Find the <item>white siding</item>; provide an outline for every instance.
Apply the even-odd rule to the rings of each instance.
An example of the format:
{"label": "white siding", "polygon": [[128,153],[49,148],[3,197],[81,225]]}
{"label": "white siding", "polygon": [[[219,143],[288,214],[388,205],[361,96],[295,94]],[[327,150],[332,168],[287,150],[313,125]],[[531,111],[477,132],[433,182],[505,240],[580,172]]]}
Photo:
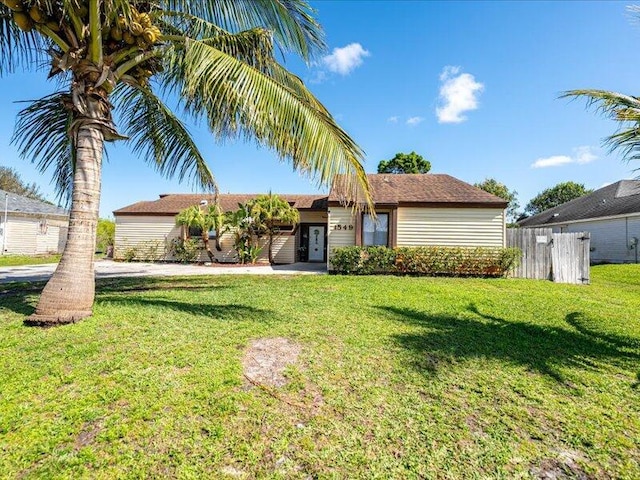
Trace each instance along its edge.
{"label": "white siding", "polygon": [[17,254],[32,255],[36,253],[36,244],[39,227],[39,220],[35,218],[15,217],[9,217],[7,224],[7,232],[8,236],[6,242],[6,253],[11,254]]}
{"label": "white siding", "polygon": [[[6,254],[13,254],[36,255],[52,253],[61,253],[64,247],[68,221],[35,216],[20,216],[10,215],[8,219],[7,225]],[[42,233],[41,226],[41,221],[46,221],[47,225],[44,233]]]}
{"label": "white siding", "polygon": [[[172,239],[181,238],[181,227],[175,225],[175,216],[128,216],[116,216],[116,224],[114,258],[119,259],[125,258],[127,251],[134,248],[136,255],[135,260],[172,260],[169,250]],[[275,238],[273,248],[275,263],[293,263],[295,252],[295,238],[288,232]],[[217,261],[223,263],[235,262],[238,258],[233,248],[234,238],[232,232],[226,232],[221,238],[220,245],[223,251],[216,251],[214,239],[210,241],[210,247]],[[267,239],[262,239],[259,245],[264,245],[258,261],[268,261]],[[210,261],[205,250],[200,253],[198,260],[204,262]]]}
{"label": "white siding", "polygon": [[[355,245],[356,232],[355,227],[355,214],[350,208],[338,207],[330,207],[328,215],[328,228],[327,237],[328,241],[327,250],[327,260],[331,258],[334,249],[341,247]],[[349,229],[350,225],[354,229]],[[346,230],[343,226],[347,226]]]}
{"label": "white siding", "polygon": [[423,208],[399,207],[397,213],[397,246],[427,246],[431,245],[472,247],[479,246],[492,246],[501,247],[505,245],[505,235],[504,210],[481,208]]}
{"label": "white siding", "polygon": [[624,263],[631,263],[635,262],[635,250],[628,248],[633,237],[640,238],[640,217],[627,217],[623,218],[596,220],[568,224],[563,231],[572,232],[589,232],[591,235],[591,261],[597,263],[601,262]]}
{"label": "white siding", "polygon": [[164,258],[168,253],[171,240],[180,237],[181,228],[175,225],[175,218],[171,216],[115,216],[116,225],[115,232],[114,259],[123,259],[128,251],[132,249],[138,253],[136,259],[149,259],[153,256]]}

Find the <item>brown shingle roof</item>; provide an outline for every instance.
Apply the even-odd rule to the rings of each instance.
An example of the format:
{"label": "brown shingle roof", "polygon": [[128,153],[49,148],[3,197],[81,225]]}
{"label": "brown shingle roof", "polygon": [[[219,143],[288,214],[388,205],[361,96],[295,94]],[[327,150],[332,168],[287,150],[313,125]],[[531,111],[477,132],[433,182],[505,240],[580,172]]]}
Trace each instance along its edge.
{"label": "brown shingle roof", "polygon": [[[114,215],[175,215],[189,206],[199,205],[203,199],[212,204],[216,198],[210,194],[162,194],[158,200],[138,202],[114,211]],[[306,210],[319,210],[323,211],[327,209],[327,195],[311,195],[279,194],[278,196],[291,204],[297,209]],[[239,203],[244,203],[259,196],[259,194],[219,194],[218,201],[225,212],[237,210]]]}
{"label": "brown shingle roof", "polygon": [[[400,204],[453,205],[485,206],[497,208],[505,208],[507,204],[505,200],[446,174],[368,174],[367,176],[371,189],[374,203],[378,204],[393,205]],[[343,189],[341,187],[341,179],[337,178],[329,195],[328,202],[339,202],[344,201]]]}

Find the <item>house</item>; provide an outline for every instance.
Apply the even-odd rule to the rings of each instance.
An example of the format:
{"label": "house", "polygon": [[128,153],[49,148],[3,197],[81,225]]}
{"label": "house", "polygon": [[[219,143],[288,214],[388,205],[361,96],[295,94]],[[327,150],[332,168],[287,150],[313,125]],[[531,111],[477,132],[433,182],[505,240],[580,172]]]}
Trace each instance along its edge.
{"label": "house", "polygon": [[520,227],[551,227],[554,232],[589,232],[591,236],[591,263],[638,263],[638,240],[640,236],[640,180],[622,180],[599,189],[589,194],[570,201],[518,222]]}
{"label": "house", "polygon": [[[375,219],[368,213],[354,208],[343,201],[346,195],[340,175],[336,178],[329,195],[278,195],[300,211],[300,225],[285,228],[274,244],[275,261],[279,263],[308,262],[326,262],[335,248],[352,245],[422,246],[427,245],[464,246],[494,246],[501,247],[505,245],[505,201],[448,175],[436,174],[369,174],[368,179],[371,187],[376,213]],[[173,239],[182,236],[182,227],[175,226],[175,215],[187,206],[216,201],[212,196],[192,194],[167,194],[154,201],[141,202],[113,211],[116,223],[115,258],[123,258],[127,249],[158,251]],[[236,210],[238,205],[258,195],[220,195],[217,199],[224,211]],[[220,240],[222,252],[214,252],[219,262],[235,261],[232,236],[226,233]],[[200,260],[207,259],[204,252]],[[261,257],[267,257],[264,250]]]}
{"label": "house", "polygon": [[6,191],[0,189],[0,248],[3,254],[23,254],[28,255],[54,253],[61,253],[66,242],[69,215],[67,211],[54,205]]}

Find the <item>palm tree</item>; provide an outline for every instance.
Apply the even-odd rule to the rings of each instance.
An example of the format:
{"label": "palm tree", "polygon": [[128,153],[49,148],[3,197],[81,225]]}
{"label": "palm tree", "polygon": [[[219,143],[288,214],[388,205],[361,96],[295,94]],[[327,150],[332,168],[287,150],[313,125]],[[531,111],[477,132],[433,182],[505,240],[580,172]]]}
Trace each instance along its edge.
{"label": "palm tree", "polygon": [[268,236],[268,257],[270,265],[274,263],[273,252],[273,243],[274,237],[280,233],[280,226],[283,224],[295,224],[299,222],[300,218],[298,210],[294,208],[287,202],[283,200],[276,195],[270,193],[267,195],[261,195],[251,202],[251,213],[257,225],[257,229],[264,235]]}
{"label": "palm tree", "polygon": [[195,205],[182,210],[176,217],[176,224],[184,226],[188,228],[194,228],[200,230],[203,243],[207,254],[211,262],[215,261],[214,255],[210,248],[209,239],[209,232],[214,230],[216,234],[215,241],[215,246],[218,251],[222,250],[219,241],[220,236],[225,223],[225,216],[220,206],[216,204],[205,206],[205,208]]}
{"label": "palm tree", "polygon": [[640,98],[610,91],[583,89],[564,92],[560,97],[586,98],[588,106],[595,106],[597,110],[621,124],[620,130],[605,139],[605,144],[609,146],[611,150],[621,149],[624,159],[628,161],[640,159]]}
{"label": "palm tree", "polygon": [[[91,315],[94,298],[94,250],[101,186],[101,167],[105,142],[128,138],[131,147],[165,176],[191,177],[206,190],[216,186],[209,168],[182,121],[165,101],[168,97],[190,120],[203,120],[216,138],[234,137],[251,138],[274,149],[281,158],[290,160],[295,168],[326,185],[337,172],[348,172],[354,199],[360,187],[369,196],[360,148],[337,124],[320,102],[306,89],[300,79],[280,66],[275,51],[298,54],[307,62],[323,48],[322,32],[305,0],[159,0],[152,2],[137,0],[0,0],[0,74],[37,65],[49,65],[49,76],[61,90],[29,103],[19,114],[14,138],[22,156],[33,160],[41,170],[53,169],[55,182],[60,192],[69,192],[70,219],[66,249],[55,272],[42,293],[35,313],[26,322],[42,326],[73,322]],[[115,112],[123,129],[121,133],[116,129],[113,118]]]}

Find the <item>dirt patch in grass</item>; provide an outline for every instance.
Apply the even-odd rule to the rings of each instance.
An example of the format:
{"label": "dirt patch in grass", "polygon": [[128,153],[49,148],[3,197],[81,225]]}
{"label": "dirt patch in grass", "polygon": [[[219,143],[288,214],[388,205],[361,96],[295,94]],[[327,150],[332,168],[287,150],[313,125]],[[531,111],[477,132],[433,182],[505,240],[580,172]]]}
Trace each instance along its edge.
{"label": "dirt patch in grass", "polygon": [[530,473],[534,478],[544,480],[563,480],[568,479],[587,480],[595,477],[588,475],[576,461],[584,458],[579,452],[563,450],[559,451],[556,458],[545,458],[530,468]]}
{"label": "dirt patch in grass", "polygon": [[93,443],[98,434],[102,431],[103,428],[102,421],[86,423],[76,438],[74,444],[74,448],[76,451],[81,449]]}
{"label": "dirt patch in grass", "polygon": [[274,338],[265,338],[257,339],[251,342],[246,351],[243,361],[243,373],[250,382],[277,388],[285,386],[288,382],[284,374],[287,367],[296,364],[301,351],[300,345],[286,338],[278,337]]}

